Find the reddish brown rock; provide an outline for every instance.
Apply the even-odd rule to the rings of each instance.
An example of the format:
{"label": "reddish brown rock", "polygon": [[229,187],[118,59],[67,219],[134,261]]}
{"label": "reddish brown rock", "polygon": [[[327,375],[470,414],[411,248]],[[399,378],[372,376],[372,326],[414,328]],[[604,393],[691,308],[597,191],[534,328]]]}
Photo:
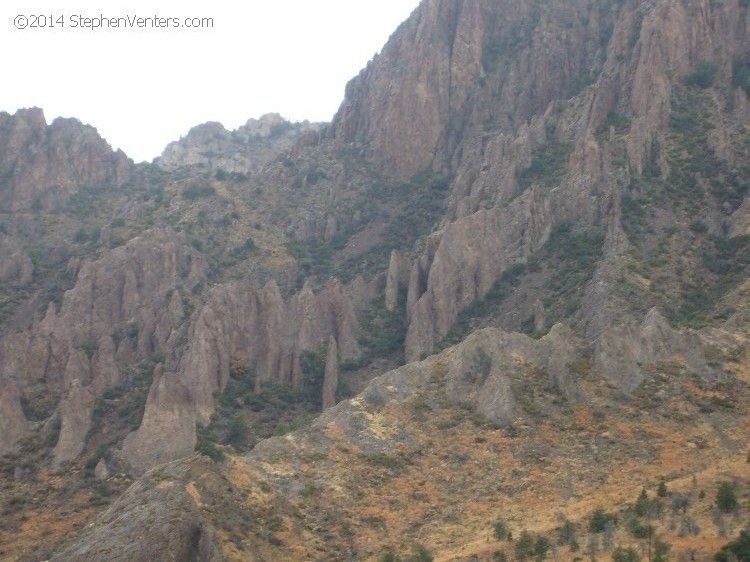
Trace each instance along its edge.
{"label": "reddish brown rock", "polygon": [[0,209],[7,211],[38,209],[48,210],[58,208],[66,201],[68,196],[82,187],[97,185],[119,186],[129,179],[133,173],[133,164],[121,150],[114,152],[105,140],[101,138],[95,129],[76,120],[59,118],[48,126],[41,108],[20,109],[12,116],[6,113],[0,113],[0,169],[6,171],[0,184]]}
{"label": "reddish brown rock", "polygon": [[2,387],[0,390],[0,422],[0,454],[8,453],[12,451],[17,441],[25,436],[31,428],[31,424],[25,418],[20,401],[20,393],[16,385],[7,381],[2,381]]}
{"label": "reddish brown rock", "polygon": [[84,448],[86,437],[91,426],[91,419],[95,398],[94,394],[77,379],[73,379],[70,383],[67,394],[60,405],[61,428],[59,438],[53,452],[53,468],[60,469],[64,463],[75,459]]}
{"label": "reddish brown rock", "polygon": [[196,441],[196,416],[192,398],[188,390],[181,382],[179,377],[173,373],[165,373],[162,365],[157,365],[154,371],[154,380],[149,393],[143,419],[137,431],[127,436],[123,444],[122,453],[126,461],[134,472],[139,474],[156,465],[187,455],[193,451]]}
{"label": "reddish brown rock", "polygon": [[338,349],[336,339],[330,335],[327,350],[323,386],[322,404],[323,410],[333,407],[336,403],[336,392],[338,384],[338,372],[339,364]]}

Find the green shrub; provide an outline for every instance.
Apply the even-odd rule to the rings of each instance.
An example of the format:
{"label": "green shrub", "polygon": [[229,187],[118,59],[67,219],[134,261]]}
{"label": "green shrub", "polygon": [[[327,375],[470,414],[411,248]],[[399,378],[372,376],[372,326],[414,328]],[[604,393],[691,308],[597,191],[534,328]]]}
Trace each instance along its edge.
{"label": "green shrub", "polygon": [[662,480],[659,484],[657,488],[657,495],[662,498],[666,497],[667,495],[667,488],[665,482]]}
{"label": "green shrub", "polygon": [[637,516],[642,517],[648,515],[651,507],[651,503],[648,497],[646,490],[643,488],[636,502],[634,507],[634,511]]}
{"label": "green shrub", "polygon": [[607,134],[612,126],[615,130],[616,134],[623,134],[629,129],[631,124],[630,119],[620,115],[614,111],[610,111],[607,115],[605,119],[597,129],[597,135]]}
{"label": "green shrub", "polygon": [[520,562],[524,561],[531,557],[534,553],[534,539],[530,532],[524,529],[516,542],[515,551],[516,559]]}
{"label": "green shrub", "polygon": [[193,201],[199,198],[207,197],[215,194],[215,188],[209,184],[193,184],[186,187],[181,191],[184,198],[190,201]]}
{"label": "green shrub", "polygon": [[303,399],[313,403],[318,403],[322,398],[322,393],[325,371],[326,345],[316,352],[305,350],[300,355],[300,365],[302,373],[302,379],[301,392]]}
{"label": "green shrub", "polygon": [[745,562],[750,561],[750,531],[742,530],[738,538],[726,544],[713,558],[718,562],[730,562],[734,561]]}
{"label": "green shrub", "polygon": [[[732,83],[734,87],[742,87],[746,93],[750,96],[750,68],[742,56],[737,56],[733,57],[732,66]],[[750,2],[750,0],[746,0],[746,2]]]}
{"label": "green shrub", "polygon": [[667,562],[668,558],[668,554],[671,547],[668,543],[658,538],[654,541],[653,550],[654,548],[653,562]]}
{"label": "green shrub", "polygon": [[222,462],[225,458],[225,453],[218,448],[212,433],[208,427],[198,424],[196,428],[197,439],[194,451],[200,454],[208,457],[217,462]]}
{"label": "green shrub", "polygon": [[545,559],[550,547],[550,541],[545,536],[541,535],[537,537],[537,538],[534,544],[534,556],[536,561],[539,562],[543,561]]}
{"label": "green shrub", "polygon": [[83,227],[78,229],[74,235],[74,242],[77,243],[85,243],[88,239],[88,235],[85,229]]}
{"label": "green shrub", "polygon": [[575,525],[571,521],[566,519],[563,524],[558,531],[558,545],[571,545],[571,550],[575,550],[572,545],[577,545],[576,530]]}
{"label": "green shrub", "polygon": [[724,482],[719,485],[716,498],[716,505],[722,512],[727,513],[733,512],[738,507],[738,503],[735,491],[732,485],[728,482]]}
{"label": "green shrub", "polygon": [[587,72],[578,75],[573,78],[570,85],[569,92],[569,97],[574,97],[591,85],[596,81],[596,76],[591,73]]}
{"label": "green shrub", "polygon": [[230,444],[236,448],[240,448],[246,444],[248,436],[248,427],[243,417],[240,413],[236,413],[230,420],[226,439],[226,443]]}
{"label": "green shrub", "polygon": [[632,547],[623,547],[619,546],[614,549],[612,556],[612,562],[638,562],[639,558],[636,550]]}
{"label": "green shrub", "polygon": [[415,543],[412,547],[412,555],[406,560],[409,562],[433,562],[434,557],[427,548],[419,543]]}
{"label": "green shrub", "polygon": [[394,311],[388,311],[380,300],[375,300],[361,313],[359,321],[360,327],[358,341],[364,348],[369,358],[382,357],[397,357],[400,363],[407,326],[405,314],[405,310],[399,305]]}
{"label": "green shrub", "polygon": [[605,531],[608,522],[616,523],[617,519],[615,515],[606,513],[603,509],[597,508],[591,515],[589,521],[589,532],[594,533],[601,533]]}
{"label": "green shrub", "polygon": [[508,539],[509,532],[506,523],[503,521],[496,521],[493,526],[493,533],[496,539],[502,541]]}
{"label": "green shrub", "polygon": [[705,89],[713,86],[716,72],[716,68],[715,64],[709,61],[705,61],[700,63],[697,67],[686,76],[685,81],[686,85]]}
{"label": "green shrub", "polygon": [[634,538],[643,539],[647,539],[652,536],[654,531],[653,527],[649,524],[644,523],[639,517],[633,517],[630,521],[628,526],[628,530]]}
{"label": "green shrub", "polygon": [[574,147],[571,143],[551,142],[533,152],[530,165],[516,174],[517,181],[522,192],[534,183],[544,186],[553,186],[559,184],[562,180],[567,170],[568,158]]}

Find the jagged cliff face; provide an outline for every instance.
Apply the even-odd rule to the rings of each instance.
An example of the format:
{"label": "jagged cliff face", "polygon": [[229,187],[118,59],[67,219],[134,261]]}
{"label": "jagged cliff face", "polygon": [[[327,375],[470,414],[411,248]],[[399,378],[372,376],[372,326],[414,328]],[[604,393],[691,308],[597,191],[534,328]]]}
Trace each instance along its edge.
{"label": "jagged cliff face", "polygon": [[382,51],[347,87],[346,98],[331,127],[331,134],[338,142],[362,145],[382,172],[392,177],[406,179],[428,167],[451,169],[460,157],[463,141],[480,132],[499,128],[512,132],[532,117],[544,113],[551,101],[567,98],[577,78],[588,72],[600,69],[606,56],[607,36],[619,14],[610,3],[590,2],[557,3],[477,1],[471,2],[435,0],[423,3],[397,31]]}
{"label": "jagged cliff face", "polygon": [[[359,396],[328,409],[307,429],[261,442],[249,454],[214,464],[199,456],[157,467],[142,479],[53,560],[95,560],[97,547],[119,561],[143,555],[164,556],[168,546],[151,536],[153,522],[166,529],[176,521],[194,529],[193,554],[200,560],[238,560],[379,559],[388,551],[407,553],[416,540],[441,560],[494,560],[497,552],[511,553],[514,545],[491,535],[493,523],[499,519],[511,525],[515,537],[523,528],[554,537],[563,517],[570,521],[584,544],[589,514],[597,507],[619,514],[627,502],[636,498],[644,484],[665,480],[669,490],[690,496],[699,507],[689,511],[693,525],[699,517],[702,537],[691,537],[682,545],[664,520],[652,519],[658,532],[669,536],[673,555],[708,559],[718,531],[700,514],[706,505],[690,487],[711,490],[717,469],[748,485],[742,470],[745,456],[733,450],[748,437],[747,411],[729,406],[729,392],[738,405],[747,397],[748,387],[737,379],[709,382],[711,377],[692,376],[678,360],[670,359],[671,377],[652,370],[662,359],[658,352],[639,365],[649,370],[647,398],[636,401],[613,400],[619,389],[580,369],[580,344],[568,328],[558,325],[540,340],[490,329],[478,331],[457,346],[419,362],[409,364],[374,379]],[[654,350],[669,345],[670,338],[684,337],[652,312],[642,328]],[[699,394],[714,391],[721,423],[693,424]],[[574,560],[581,551],[560,543],[555,552],[559,560]],[[147,537],[141,549],[117,548],[135,536]],[[616,528],[613,542],[630,544],[626,529]],[[183,549],[191,540],[178,535],[169,549]],[[748,512],[740,511],[734,530],[742,527]],[[632,356],[619,364],[626,368],[635,366]]]}
{"label": "jagged cliff face", "polygon": [[[8,453],[7,472],[22,464],[18,453],[37,445],[40,461],[56,471],[96,464],[113,473],[137,475],[219,440],[241,451],[259,438],[269,410],[304,411],[332,408],[304,435],[262,445],[223,475],[236,485],[248,473],[271,485],[254,509],[271,497],[304,518],[329,517],[321,505],[297,506],[310,479],[325,489],[358,479],[335,472],[335,462],[402,449],[416,451],[437,428],[403,412],[425,410],[418,397],[430,393],[429,410],[461,408],[490,426],[535,439],[534,428],[570,424],[571,411],[595,404],[626,425],[626,401],[675,374],[673,411],[694,413],[702,391],[714,396],[747,392],[749,210],[748,203],[750,91],[750,11],[738,1],[495,1],[425,0],[348,88],[344,102],[330,125],[292,125],[271,114],[231,132],[214,122],[196,127],[151,166],[134,167],[120,154],[113,154],[92,129],[68,120],[47,125],[34,109],[0,119],[0,161],[6,174],[0,185],[0,271],[3,325],[0,334],[0,452]],[[313,558],[292,524],[288,551],[254,530],[238,552],[191,507],[191,522],[177,534],[200,543],[201,558],[278,559]],[[319,536],[318,556],[376,555],[364,534],[338,549]],[[117,518],[115,510],[62,559],[81,557]],[[322,476],[289,477],[309,454],[327,456]],[[424,540],[435,543],[450,509],[419,530]],[[741,406],[724,412],[732,427],[742,428],[748,412]],[[376,413],[382,404],[391,404],[401,430]],[[182,484],[158,496],[184,505]],[[344,388],[365,394],[334,408]],[[685,415],[680,423],[703,432],[701,419]],[[408,527],[388,520],[382,524],[404,537]],[[421,359],[371,383],[373,377],[400,364]],[[625,456],[625,448],[604,454],[608,463]],[[568,472],[584,454],[570,448]],[[341,545],[351,533],[345,525],[336,531]],[[320,442],[336,441],[344,457]],[[735,447],[719,437],[723,452]],[[117,509],[131,509],[129,495]]]}
{"label": "jagged cliff face", "polygon": [[86,126],[73,119],[57,119],[48,127],[41,109],[36,108],[20,111],[12,116],[6,113],[0,113],[0,152],[3,156],[0,162],[0,181],[2,185],[0,207],[3,211],[46,210],[58,208],[66,201],[68,196],[82,187],[103,184],[118,186],[128,181],[133,173],[133,164],[122,151],[113,152],[111,148],[92,127]]}
{"label": "jagged cliff face", "polygon": [[[547,242],[555,225],[569,224],[606,234],[609,254],[618,246],[621,217],[620,201],[647,167],[664,179],[671,174],[668,155],[670,117],[686,76],[709,60],[717,83],[728,87],[722,98],[709,103],[725,112],[707,138],[717,159],[732,162],[732,138],[739,140],[736,122],[744,123],[745,94],[732,83],[732,61],[742,57],[747,45],[747,12],[735,3],[714,4],[670,2],[654,5],[631,2],[573,4],[425,2],[400,29],[384,50],[347,88],[347,97],[330,130],[337,141],[361,147],[383,173],[404,178],[426,168],[449,169],[456,179],[449,205],[452,220],[431,237],[426,250],[415,262],[409,289],[409,329],[406,341],[406,357],[413,359],[432,352],[434,344],[446,336],[460,311],[484,296],[511,264],[524,263]],[[584,306],[589,338],[597,337],[616,315],[607,313],[601,296],[590,291]],[[742,212],[728,221],[715,208],[722,204],[731,217],[743,199],[742,194],[731,203],[708,197],[705,220],[715,223],[741,221]],[[627,122],[628,132],[612,130],[606,118],[617,115]],[[558,170],[550,182],[542,168],[556,158]],[[405,86],[394,95],[393,84],[402,79]],[[569,103],[561,101],[580,91]]]}
{"label": "jagged cliff face", "polygon": [[183,139],[169,144],[161,156],[156,161],[159,167],[168,171],[174,171],[190,167],[202,168],[212,172],[234,173],[245,174],[259,171],[270,161],[278,157],[279,153],[290,150],[302,137],[314,143],[323,124],[312,124],[308,122],[291,124],[278,114],[267,114],[258,119],[249,119],[245,125],[233,131],[228,131],[219,123],[206,123],[193,128]]}

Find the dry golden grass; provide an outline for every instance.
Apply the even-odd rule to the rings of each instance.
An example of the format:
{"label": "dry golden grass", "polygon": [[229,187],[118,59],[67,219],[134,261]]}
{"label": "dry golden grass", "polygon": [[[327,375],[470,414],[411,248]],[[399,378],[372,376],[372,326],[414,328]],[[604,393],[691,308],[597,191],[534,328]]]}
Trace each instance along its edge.
{"label": "dry golden grass", "polygon": [[[668,506],[663,517],[652,520],[658,535],[671,544],[671,559],[683,559],[693,552],[698,560],[709,559],[729,538],[718,536],[711,509],[719,481],[738,480],[746,488],[750,481],[746,459],[750,433],[748,390],[744,386],[734,401],[741,406],[718,413],[721,426],[712,418],[698,415],[692,400],[719,395],[719,391],[700,389],[685,376],[680,392],[669,397],[660,408],[639,408],[637,403],[614,401],[613,390],[593,380],[586,383],[590,402],[568,405],[535,422],[519,420],[514,431],[497,430],[477,422],[467,410],[447,405],[441,398],[442,385],[434,385],[403,403],[374,407],[357,398],[352,402],[362,423],[361,431],[391,446],[378,453],[365,453],[333,423],[324,431],[327,444],[317,449],[301,435],[288,438],[285,446],[298,450],[295,467],[286,460],[267,461],[259,472],[243,458],[234,458],[226,464],[226,475],[233,484],[247,489],[245,509],[267,513],[287,499],[293,509],[282,508],[284,524],[270,543],[254,535],[247,537],[246,544],[264,544],[271,559],[294,552],[298,559],[343,559],[346,552],[356,552],[364,560],[375,560],[387,549],[407,554],[414,540],[428,547],[438,561],[468,560],[473,556],[489,561],[497,550],[512,552],[513,543],[499,542],[493,536],[493,521],[503,519],[517,537],[523,529],[553,537],[563,517],[577,524],[581,550],[573,553],[566,546],[558,548],[556,561],[586,558],[588,516],[598,507],[621,516],[645,487],[653,498],[658,482],[664,480],[670,493],[677,491],[693,499],[689,514],[702,529],[698,536],[679,537],[671,527]],[[747,509],[737,518],[725,518],[728,534],[737,533],[747,520]],[[641,546],[621,525],[614,536],[614,544]],[[280,494],[276,484],[281,480],[297,492]],[[236,554],[238,560],[261,560],[245,550]],[[267,492],[257,491],[262,480],[267,479]],[[600,553],[598,559],[608,559],[609,553]],[[438,364],[434,380],[441,380]]]}

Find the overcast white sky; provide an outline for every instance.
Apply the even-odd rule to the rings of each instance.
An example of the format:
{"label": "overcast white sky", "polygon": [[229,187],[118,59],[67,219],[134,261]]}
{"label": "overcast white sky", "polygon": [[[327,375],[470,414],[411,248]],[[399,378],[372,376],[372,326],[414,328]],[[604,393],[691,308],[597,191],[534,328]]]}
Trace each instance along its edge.
{"label": "overcast white sky", "polygon": [[[49,123],[57,116],[75,117],[96,127],[110,143],[138,161],[154,159],[169,141],[178,139],[193,126],[209,120],[219,121],[231,129],[265,113],[276,112],[291,120],[329,121],[343,99],[345,84],[379,51],[389,36],[417,5],[418,0],[186,0],[41,1],[3,0],[0,4],[0,51],[3,55],[0,111],[14,112],[21,107],[42,106]],[[213,18],[213,29],[128,29],[92,30],[82,27],[84,20],[77,16],[94,18],[104,17],[180,18]],[[45,23],[41,14],[54,21],[55,27],[30,28]]]}

